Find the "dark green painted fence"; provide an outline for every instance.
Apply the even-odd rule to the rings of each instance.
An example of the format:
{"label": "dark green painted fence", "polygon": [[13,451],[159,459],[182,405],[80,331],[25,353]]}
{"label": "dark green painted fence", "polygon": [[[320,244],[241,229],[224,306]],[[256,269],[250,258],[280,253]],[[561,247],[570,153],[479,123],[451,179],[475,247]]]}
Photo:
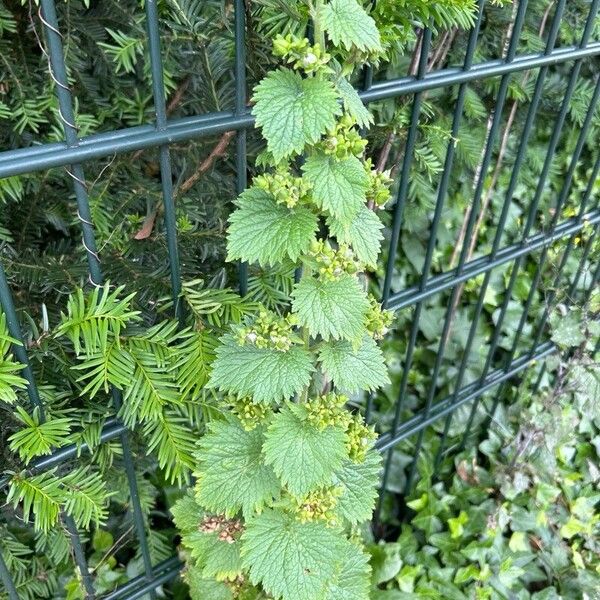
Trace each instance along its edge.
{"label": "dark green painted fence", "polygon": [[[484,8],[481,1],[477,22],[470,34],[462,66],[426,72],[432,32],[425,30],[416,76],[373,83],[373,73],[367,70],[361,96],[365,102],[412,95],[412,107],[393,218],[382,301],[387,308],[413,311],[400,389],[391,426],[379,439],[378,447],[387,457],[383,478],[384,491],[389,478],[392,448],[407,438],[417,436],[406,487],[411,485],[426,428],[439,421],[445,422],[440,458],[455,409],[469,402],[472,407],[463,439],[468,437],[479,400],[488,392],[495,392],[496,404],[506,383],[531,365],[556,351],[552,342],[542,340],[550,309],[546,308],[535,327],[530,351],[517,356],[517,349],[551,244],[566,240],[553,288],[560,287],[562,273],[575,245],[575,240],[587,222],[597,231],[600,225],[600,208],[591,205],[592,188],[600,169],[600,159],[595,163],[576,217],[559,222],[600,95],[600,82],[596,82],[593,94],[550,225],[544,232],[532,234],[535,218],[583,62],[600,58],[600,40],[590,39],[600,0],[593,0],[579,46],[554,48],[566,0],[557,0],[544,52],[520,56],[517,51],[528,0],[518,1],[513,31],[504,59],[473,63]],[[167,120],[156,0],[146,0],[145,6],[156,118],[154,124],[103,133],[79,139],[75,122],[73,98],[68,86],[61,36],[54,0],[41,0],[40,15],[49,49],[50,71],[58,98],[65,141],[0,152],[0,178],[63,166],[72,179],[91,285],[102,284],[101,264],[96,244],[85,175],[85,161],[152,147],[159,148],[166,235],[169,250],[173,299],[178,298],[181,287],[169,147],[172,143],[201,138],[232,130],[237,130],[237,187],[240,192],[247,184],[246,132],[254,123],[246,105],[245,54],[245,17],[243,0],[235,0],[236,51],[235,56],[236,98],[234,111]],[[408,196],[409,180],[423,96],[428,90],[458,85],[453,122],[419,284],[393,294],[391,285],[404,211]],[[433,276],[430,271],[455,155],[455,141],[460,127],[469,83],[493,77],[501,78],[477,180],[463,246],[456,268]],[[511,76],[520,71],[533,71],[537,77],[511,177],[490,254],[470,260],[467,247],[476,231],[476,219],[484,191],[485,179],[494,153]],[[504,247],[500,243],[536,116],[550,66],[568,62],[571,68],[560,111],[556,116],[539,182],[529,205],[520,242]],[[135,522],[145,573],[108,595],[105,599],[153,597],[155,588],[173,578],[182,566],[176,556],[158,565],[151,564],[127,430],[116,418],[106,422],[101,441],[118,439],[122,445]],[[407,420],[401,421],[424,301],[447,290],[451,294],[424,407]],[[434,397],[451,324],[451,311],[462,284],[482,274],[483,278],[462,361],[458,365],[453,394],[440,401]],[[508,263],[512,269],[480,379],[463,386],[469,356],[493,270]],[[538,267],[508,356],[501,368],[494,368],[501,328],[524,259],[539,250]],[[88,573],[83,545],[73,522],[68,517],[64,520],[71,536],[74,557],[80,569],[89,599],[95,597],[92,578]],[[4,270],[0,264],[0,300],[14,338],[22,337]],[[34,463],[31,473],[49,469],[77,456],[77,448],[67,446]],[[31,405],[42,407],[30,367],[24,369]],[[11,600],[19,598],[0,555],[0,577]],[[600,264],[591,277],[588,295],[599,282]],[[24,348],[14,347],[19,362],[29,365]],[[569,285],[574,291],[582,276],[582,266]],[[247,274],[241,267],[240,287],[245,291]],[[586,262],[591,248],[591,237],[580,264]],[[113,390],[115,407],[120,407],[120,392]],[[372,398],[366,408],[367,420],[372,413]]]}

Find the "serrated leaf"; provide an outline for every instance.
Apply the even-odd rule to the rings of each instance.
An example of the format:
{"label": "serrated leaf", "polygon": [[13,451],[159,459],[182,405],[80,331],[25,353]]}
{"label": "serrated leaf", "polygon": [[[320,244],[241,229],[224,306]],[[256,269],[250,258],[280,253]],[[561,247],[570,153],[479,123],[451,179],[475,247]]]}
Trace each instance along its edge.
{"label": "serrated leaf", "polygon": [[208,432],[200,439],[197,457],[199,461],[196,488],[196,498],[199,504],[212,512],[225,514],[229,518],[241,510],[244,516],[248,516],[279,495],[280,489],[279,482],[272,468],[264,463],[262,456],[264,433],[262,426],[246,432],[238,420],[231,417],[226,421],[212,421],[208,426]]}
{"label": "serrated leaf", "polygon": [[295,262],[301,254],[307,252],[318,228],[318,217],[306,207],[289,208],[276,202],[270,194],[257,188],[250,188],[241,195],[237,202],[238,207],[230,217],[230,226],[228,232],[228,261],[240,259],[251,263],[256,262],[263,267],[275,265],[288,258]]}
{"label": "serrated leaf", "polygon": [[319,334],[324,340],[335,339],[343,339],[354,341],[361,339],[365,331],[364,318],[369,305],[366,295],[355,276],[343,275],[339,278],[332,280],[308,278],[303,279],[294,287],[292,309],[296,315],[301,325],[308,328],[311,336],[315,337]]}
{"label": "serrated leaf", "polygon": [[206,578],[216,578],[217,580],[232,579],[242,572],[242,563],[240,554],[241,544],[238,539],[232,543],[219,539],[218,533],[205,533],[197,530],[182,535],[182,544],[189,550],[192,558],[196,559],[198,565],[202,570],[202,576]]}
{"label": "serrated leaf", "polygon": [[332,0],[322,6],[320,14],[321,24],[334,44],[339,47],[344,46],[348,51],[354,46],[360,50],[367,51],[378,51],[382,49],[379,32],[373,18],[369,16],[361,5],[355,0]]}
{"label": "serrated leaf", "polygon": [[239,346],[233,335],[227,334],[221,338],[222,344],[216,351],[217,357],[213,364],[209,386],[218,388],[222,391],[252,397],[255,402],[277,402],[287,399],[300,392],[310,383],[311,374],[314,370],[311,354],[299,346],[293,346],[286,352],[281,352],[274,349],[256,347],[251,345]]}
{"label": "serrated leaf", "polygon": [[242,537],[242,554],[244,567],[249,569],[251,582],[255,584],[261,583],[266,592],[274,597],[286,600],[312,600],[322,597],[324,588],[335,572],[336,562],[344,548],[344,539],[334,530],[321,523],[313,522],[302,523],[293,516],[276,510],[267,510],[262,514],[248,522],[246,531]]}
{"label": "serrated leaf", "polygon": [[207,579],[203,577],[201,568],[193,564],[187,564],[183,574],[183,578],[189,586],[190,590],[190,596],[191,600],[233,600],[233,595],[230,589],[225,583]]}
{"label": "serrated leaf", "polygon": [[369,183],[369,179],[361,162],[357,157],[353,156],[341,160],[323,153],[316,153],[308,157],[302,168],[307,179],[313,185],[313,199],[318,206],[327,211],[345,225],[349,225],[359,212],[366,201],[366,193]]}
{"label": "serrated leaf", "polygon": [[362,205],[359,211],[349,223],[339,220],[332,216],[328,217],[327,222],[330,232],[342,243],[346,243],[351,245],[358,259],[365,263],[368,266],[375,268],[377,265],[377,261],[381,248],[381,242],[384,240],[382,232],[384,226],[375,212],[369,209],[366,205]]}
{"label": "serrated leaf", "polygon": [[340,428],[328,427],[323,430],[296,415],[287,407],[276,415],[267,430],[263,447],[266,463],[270,464],[288,490],[297,497],[301,497],[317,487],[330,484],[334,472],[341,468],[343,459],[347,457],[345,433]]}
{"label": "serrated leaf", "polygon": [[171,508],[171,512],[174,521],[179,531],[185,533],[197,531],[200,523],[204,515],[204,512],[197,502],[193,494],[192,490],[188,490],[188,492],[178,500]]}
{"label": "serrated leaf", "polygon": [[369,556],[356,545],[350,541],[346,541],[343,552],[338,558],[335,574],[327,583],[323,600],[369,600],[370,596],[370,579],[371,569],[369,565]]}
{"label": "serrated leaf", "polygon": [[344,107],[350,116],[354,118],[359,126],[363,128],[368,128],[373,121],[373,116],[363,103],[355,89],[346,78],[340,77],[336,83],[338,91],[341,95]]}
{"label": "serrated leaf", "polygon": [[367,453],[366,459],[361,463],[357,463],[348,459],[344,461],[341,468],[335,473],[334,484],[342,488],[343,492],[339,498],[336,509],[339,515],[352,524],[358,524],[370,519],[375,505],[380,476],[382,460],[381,455],[373,449]]}
{"label": "serrated leaf", "polygon": [[374,391],[390,382],[387,371],[382,351],[371,336],[365,336],[360,346],[355,350],[350,342],[342,340],[325,343],[319,353],[319,360],[324,371],[333,382],[334,386],[341,391],[356,392],[360,390]]}
{"label": "serrated leaf", "polygon": [[277,162],[295,153],[300,153],[306,144],[315,144],[322,135],[335,124],[335,118],[341,112],[336,91],[332,83],[326,80],[315,77],[303,79],[298,72],[283,68],[267,75],[255,89],[254,99],[256,103],[252,111],[256,119],[257,126],[262,128],[263,135],[267,141],[268,148]]}

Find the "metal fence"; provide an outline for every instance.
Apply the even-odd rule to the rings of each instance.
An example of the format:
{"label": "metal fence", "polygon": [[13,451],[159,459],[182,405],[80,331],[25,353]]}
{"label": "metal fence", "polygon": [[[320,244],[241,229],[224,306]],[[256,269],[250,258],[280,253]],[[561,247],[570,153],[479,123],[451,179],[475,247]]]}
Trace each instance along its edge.
{"label": "metal fence", "polygon": [[[484,2],[480,2],[476,24],[469,36],[463,65],[427,72],[432,31],[424,30],[416,75],[374,82],[372,70],[366,71],[361,97],[364,102],[412,96],[412,107],[394,209],[382,302],[388,309],[413,311],[398,396],[391,426],[378,440],[378,449],[387,455],[382,484],[384,491],[389,477],[392,451],[401,441],[416,435],[412,464],[409,469],[407,488],[412,484],[426,428],[445,418],[442,451],[455,409],[467,403],[473,404],[464,435],[467,439],[480,397],[493,390],[499,399],[504,385],[535,362],[556,351],[552,342],[543,340],[550,309],[546,308],[536,325],[530,350],[518,356],[517,350],[551,245],[560,240],[566,240],[556,275],[555,287],[560,286],[563,270],[585,225],[600,228],[600,208],[590,205],[600,160],[596,160],[576,217],[559,222],[561,210],[569,198],[573,177],[590,129],[600,94],[600,85],[597,81],[549,228],[539,234],[532,231],[543,191],[564,126],[570,102],[584,61],[600,57],[600,40],[592,40],[600,0],[592,0],[580,44],[570,47],[555,47],[566,0],[557,0],[544,52],[520,56],[518,46],[527,8],[527,0],[519,1],[505,58],[474,63]],[[63,166],[72,178],[91,284],[102,284],[102,272],[95,239],[84,166],[89,160],[155,147],[159,149],[163,200],[173,299],[178,299],[181,287],[169,146],[177,142],[202,138],[233,130],[237,131],[237,190],[242,191],[247,185],[246,133],[254,124],[246,103],[245,54],[245,13],[243,0],[235,0],[235,67],[236,95],[235,110],[168,120],[164,93],[157,0],[146,0],[145,5],[156,123],[79,138],[75,124],[74,105],[68,82],[61,35],[54,0],[41,0],[40,14],[49,52],[50,74],[55,86],[64,132],[64,143],[49,143],[0,153],[0,178]],[[424,93],[447,86],[458,86],[452,129],[439,186],[419,285],[392,294],[392,277],[409,190],[409,179]],[[490,78],[501,78],[472,199],[472,206],[457,267],[431,276],[432,261],[456,152],[454,141],[460,129],[468,84]],[[511,76],[521,71],[532,71],[537,76],[505,199],[490,253],[471,260],[468,251],[490,164],[494,153]],[[564,97],[553,126],[539,182],[529,205],[520,241],[503,247],[502,235],[550,67],[563,63],[572,65]],[[135,525],[145,573],[103,597],[107,599],[153,597],[155,588],[175,577],[182,565],[176,556],[156,566],[151,563],[127,429],[115,417],[106,423],[101,438],[103,443],[116,438],[121,442]],[[402,421],[410,372],[418,336],[420,317],[426,300],[447,290],[451,294],[424,407],[407,420]],[[451,311],[462,284],[483,275],[463,358],[459,364],[451,396],[436,401],[436,386],[451,325]],[[509,264],[510,275],[481,377],[463,386],[467,363],[493,270]],[[538,265],[510,351],[501,368],[494,368],[501,328],[519,272],[528,256],[539,251]],[[96,596],[86,562],[84,545],[72,520],[64,518],[88,599]],[[21,339],[20,328],[5,274],[0,264],[0,300],[13,337]],[[36,473],[61,464],[77,455],[76,447],[65,447],[34,463],[29,472]],[[24,369],[31,404],[43,410],[24,347],[13,348]],[[0,578],[11,600],[19,597],[0,555]],[[591,249],[591,237],[571,287],[577,288]],[[588,287],[588,296],[600,280],[599,264]],[[367,420],[373,414],[373,398],[369,399],[366,409]],[[246,290],[247,273],[241,268],[241,290]],[[112,390],[116,409],[122,403],[118,390]],[[0,489],[9,483],[0,479]]]}

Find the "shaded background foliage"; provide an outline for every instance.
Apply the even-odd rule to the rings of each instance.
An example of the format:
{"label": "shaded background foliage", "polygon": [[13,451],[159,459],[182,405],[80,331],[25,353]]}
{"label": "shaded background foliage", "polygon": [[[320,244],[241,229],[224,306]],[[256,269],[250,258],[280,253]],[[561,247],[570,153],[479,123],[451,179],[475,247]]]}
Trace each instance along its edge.
{"label": "shaded background foliage", "polygon": [[[72,397],[79,398],[77,419],[88,428],[107,414],[108,398],[91,403],[80,399],[81,385],[67,367],[72,357],[45,334],[56,325],[67,295],[87,280],[86,268],[70,178],[62,169],[0,180],[0,253],[20,310],[38,379],[46,384],[46,401],[65,410]],[[71,86],[77,102],[77,121],[81,136],[153,122],[152,98],[143,9],[137,1],[74,1],[57,4]],[[154,149],[92,161],[85,166],[105,277],[138,293],[135,303],[147,325],[156,322],[158,301],[169,294],[167,248],[163,230],[158,152]],[[169,118],[232,110],[235,103],[233,2],[166,0],[159,4]],[[224,266],[224,233],[231,200],[236,196],[234,135],[175,144],[171,148],[183,280],[203,278],[214,287],[235,283],[235,272]],[[62,140],[61,124],[35,4],[0,0],[0,143],[5,149]],[[410,186],[392,284],[392,293],[418,284],[451,127],[456,88],[430,90],[424,97],[410,177]],[[389,47],[387,59],[375,70],[376,81],[415,72],[424,27],[431,20],[435,32],[428,62],[430,70],[462,64],[475,4],[470,0],[442,0],[433,4],[419,0],[378,1],[373,13]],[[457,253],[498,91],[499,79],[485,79],[469,85],[450,184],[432,264],[432,273],[442,273],[456,266]],[[424,303],[402,418],[422,408],[430,386],[435,385],[435,401],[452,392],[481,284],[481,277],[467,282],[457,304],[439,379],[430,381],[450,292],[434,295]],[[92,533],[89,552],[99,590],[108,590],[141,571],[140,560],[131,526],[130,504],[117,441],[97,448],[87,463],[107,480],[113,498],[107,526]],[[525,71],[511,77],[497,147],[484,184],[484,205],[471,258],[489,254],[538,73]],[[60,597],[66,581],[78,598],[70,564],[68,540],[61,528],[36,536],[4,507],[10,532],[2,536],[2,550],[24,574],[22,589],[29,597]],[[501,245],[520,241],[524,218],[540,176],[552,129],[564,95],[572,63],[550,67]],[[260,0],[246,3],[248,84],[250,90],[272,64],[270,41],[276,33],[304,31],[308,19],[303,1]],[[598,61],[584,61],[531,233],[548,229],[598,76]],[[163,476],[154,457],[145,455],[144,438],[139,432],[134,439],[140,490],[155,563],[171,555],[176,540],[166,510],[178,492]],[[375,117],[368,152],[375,163],[397,175],[403,160],[412,96],[370,104]],[[413,309],[400,310],[384,346],[394,383],[374,400],[372,419],[383,432],[390,428],[405,361]],[[462,385],[476,380],[481,374],[511,267],[507,264],[494,271]],[[393,465],[376,534],[395,540],[405,511],[402,495],[415,443],[414,437],[399,445],[392,454]],[[474,62],[502,58],[514,18],[515,4],[486,5]],[[532,283],[540,253],[532,253],[523,264],[503,328],[495,367],[504,363]],[[562,217],[574,217],[598,156],[599,115],[596,110]],[[543,52],[556,2],[532,0],[520,38],[519,53]],[[564,244],[552,246],[518,349],[523,353],[550,292]],[[576,0],[567,2],[556,46],[578,45],[590,3]],[[251,298],[277,307],[281,303],[273,282],[290,287],[293,274],[255,272],[250,281]],[[0,457],[4,467],[15,468],[20,462],[3,441],[19,426],[12,416],[0,425]],[[450,448],[459,444],[471,408],[460,408],[450,427]],[[586,230],[566,267],[563,282],[573,278],[590,232]],[[443,419],[425,433],[424,457],[435,455]],[[252,165],[261,149],[257,135],[248,133],[248,163]],[[521,388],[511,382],[500,401],[509,404],[523,395]],[[597,208],[600,191],[596,181],[588,207]],[[484,421],[490,406],[483,402],[475,422]],[[383,267],[370,286],[381,293]],[[454,461],[450,452],[442,466],[451,472]],[[598,258],[596,249],[587,257],[585,270]],[[597,18],[591,39],[600,39],[600,22]],[[200,430],[202,413],[193,422]],[[391,210],[384,216],[391,226]]]}

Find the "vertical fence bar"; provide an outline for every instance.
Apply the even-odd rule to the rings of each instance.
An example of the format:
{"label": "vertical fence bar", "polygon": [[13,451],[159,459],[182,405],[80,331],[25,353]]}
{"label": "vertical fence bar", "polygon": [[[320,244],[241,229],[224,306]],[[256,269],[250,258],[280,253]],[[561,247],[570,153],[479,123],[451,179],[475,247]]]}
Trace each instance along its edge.
{"label": "vertical fence bar", "polygon": [[[234,30],[235,34],[235,62],[234,66],[235,78],[235,115],[240,116],[245,112],[247,91],[246,77],[245,18],[245,5],[244,0],[235,0]],[[236,135],[236,194],[240,194],[247,188],[247,134],[246,129],[240,129]],[[248,290],[248,263],[242,262],[238,266],[239,288],[241,295],[246,295]]]}
{"label": "vertical fence bar", "polygon": [[[24,365],[22,373],[27,382],[27,389],[32,408],[38,408],[41,423],[45,423],[45,413],[24,344],[21,328],[19,324],[3,266],[0,263],[0,302],[7,319],[10,335],[19,343],[12,345],[18,360]],[[62,513],[62,518],[71,538],[75,562],[81,573],[87,600],[93,600],[94,596],[93,583],[90,576],[86,559],[82,549],[76,524],[70,515]],[[10,588],[7,584],[6,589],[10,592]],[[16,349],[20,349],[17,355]]]}
{"label": "vertical fence bar", "polygon": [[[168,249],[172,294],[176,316],[181,322],[183,318],[183,304],[180,299],[181,281],[177,235],[176,215],[173,191],[173,182],[169,146],[166,144],[159,147],[159,159],[164,212],[164,219]],[[165,131],[167,120],[161,50],[157,5],[156,0],[146,0],[145,4],[153,95],[157,131]]]}
{"label": "vertical fence bar", "polygon": [[[528,236],[533,226],[537,210],[556,148],[568,110],[568,108],[583,61],[577,59],[571,72],[560,113],[555,123],[539,182],[529,209],[522,240]],[[516,281],[523,257],[517,257],[513,266],[509,283],[502,303],[498,320],[495,327],[480,382],[484,381],[492,364],[500,337],[500,333]],[[592,4],[580,45],[582,48],[586,46],[592,31],[596,14],[598,10],[599,0],[594,0]],[[461,443],[462,448],[465,444],[470,434],[475,415],[480,401],[476,400],[473,405]],[[504,202],[510,202],[510,198],[507,194]],[[500,391],[504,388],[501,386]]]}
{"label": "vertical fence bar", "polygon": [[[502,117],[502,113],[508,90],[508,87],[512,74],[508,73],[502,77],[493,115],[492,123],[486,143],[484,153],[466,228],[462,247],[456,272],[457,276],[462,274],[467,260],[471,238],[473,234],[486,177]],[[437,385],[437,381],[450,331],[453,318],[453,312],[461,286],[455,285],[446,311],[443,329],[433,371],[431,385],[426,401],[423,419],[427,419],[432,405]],[[509,63],[514,60],[527,7],[527,0],[523,0],[519,5],[505,61]],[[409,494],[416,472],[417,464],[423,441],[425,429],[421,429],[418,434],[411,464],[406,481],[405,494]],[[565,0],[561,0],[563,4]]]}
{"label": "vertical fence bar", "polygon": [[[22,341],[22,334],[13,301],[12,295],[10,290],[2,263],[0,263],[0,304],[6,317],[7,326],[11,337],[18,341]],[[18,361],[23,367],[22,372],[24,377],[27,382],[27,392],[32,406],[38,408],[41,419],[44,419],[45,413],[44,407],[39,395],[39,392],[35,384],[30,362],[24,344],[13,344],[13,351]]]}
{"label": "vertical fence bar", "polygon": [[[556,226],[568,197],[575,171],[592,122],[600,95],[600,76],[595,87],[595,91],[579,134],[577,145],[571,159],[570,166],[549,227],[550,231]],[[526,321],[527,315],[536,293],[550,247],[546,245],[537,264],[535,274],[515,336],[510,355],[511,359],[516,354],[520,338]],[[545,310],[535,340],[536,344],[543,330],[548,314]],[[581,204],[576,221],[581,222],[587,204]],[[558,272],[557,278],[560,279],[566,260],[562,260]]]}
{"label": "vertical fence bar", "polygon": [[[548,68],[543,66],[539,71],[531,101],[528,110],[517,155],[514,162],[508,187],[493,241],[489,261],[493,261],[499,252],[514,192],[517,185],[521,168],[527,152],[527,146],[536,118],[547,74]],[[491,280],[492,270],[488,270],[485,275],[480,290],[474,314],[456,379],[453,398],[455,401],[461,387],[484,304],[485,297]],[[561,2],[555,11],[545,50],[546,55],[550,54],[554,49],[559,31],[565,2]],[[450,412],[445,421],[444,428],[436,455],[434,468],[437,472],[443,454],[447,437],[454,416]],[[475,415],[479,401],[478,398],[474,403],[470,414],[467,423],[471,422]]]}
{"label": "vertical fence bar", "polygon": [[0,580],[4,586],[6,591],[8,595],[9,600],[19,600],[19,596],[17,590],[10,574],[1,552],[0,554]]}
{"label": "vertical fence bar", "polygon": [[[558,141],[559,134],[562,129],[571,97],[575,87],[576,74],[574,79],[572,78],[563,103],[560,116],[555,128],[546,159],[545,168],[539,183],[529,216],[536,212],[541,195]],[[523,309],[510,352],[505,360],[504,370],[518,351],[518,344],[537,290],[541,274],[541,269],[546,258],[548,250],[547,245],[543,250]],[[518,274],[523,262],[524,257],[518,257],[515,262],[499,318],[497,323],[493,342],[490,349],[489,357],[497,348],[501,328]],[[504,382],[497,392],[489,417],[492,417],[508,384]],[[562,207],[558,206],[552,221],[552,228],[556,223]],[[527,235],[534,221],[529,218],[526,227]],[[468,428],[463,439],[466,440],[470,430]],[[574,70],[571,75],[579,72]]]}
{"label": "vertical fence bar", "polygon": [[[398,248],[404,208],[408,196],[410,171],[412,166],[413,154],[417,136],[422,100],[422,93],[417,93],[414,97],[412,108],[410,125],[406,143],[403,163],[393,218],[392,231],[389,247],[386,271],[383,290],[382,303],[385,308],[389,299],[396,255]],[[397,428],[402,408],[407,379],[410,368],[409,360],[412,356],[416,336],[410,338],[407,361],[404,366],[402,380],[396,405],[393,426]],[[432,35],[431,28],[426,28],[423,33],[419,63],[417,73],[417,79],[421,79],[426,75]],[[378,503],[374,515],[374,524],[378,523],[382,507],[382,503],[390,472],[393,449],[390,449],[386,456]]]}
{"label": "vertical fence bar", "polygon": [[[63,122],[66,141],[69,147],[77,147],[78,143],[72,99],[67,77],[61,35],[58,28],[58,22],[54,0],[41,0],[40,18],[44,26],[50,52],[49,65],[52,78],[56,84],[61,118]],[[83,169],[80,165],[73,165],[69,173],[73,180],[78,206],[78,214],[83,232],[84,245],[86,249],[91,283],[97,286],[102,284],[102,275],[99,258],[96,249],[95,237]],[[134,523],[140,546],[146,576],[150,582],[152,578],[152,566],[149,547],[145,529],[144,518],[140,501],[132,453],[127,433],[121,433],[120,440],[123,450],[123,459],[130,492]],[[121,408],[122,398],[120,392],[114,387],[112,391],[113,402],[117,411]],[[155,598],[154,592],[150,592],[150,598]]]}

